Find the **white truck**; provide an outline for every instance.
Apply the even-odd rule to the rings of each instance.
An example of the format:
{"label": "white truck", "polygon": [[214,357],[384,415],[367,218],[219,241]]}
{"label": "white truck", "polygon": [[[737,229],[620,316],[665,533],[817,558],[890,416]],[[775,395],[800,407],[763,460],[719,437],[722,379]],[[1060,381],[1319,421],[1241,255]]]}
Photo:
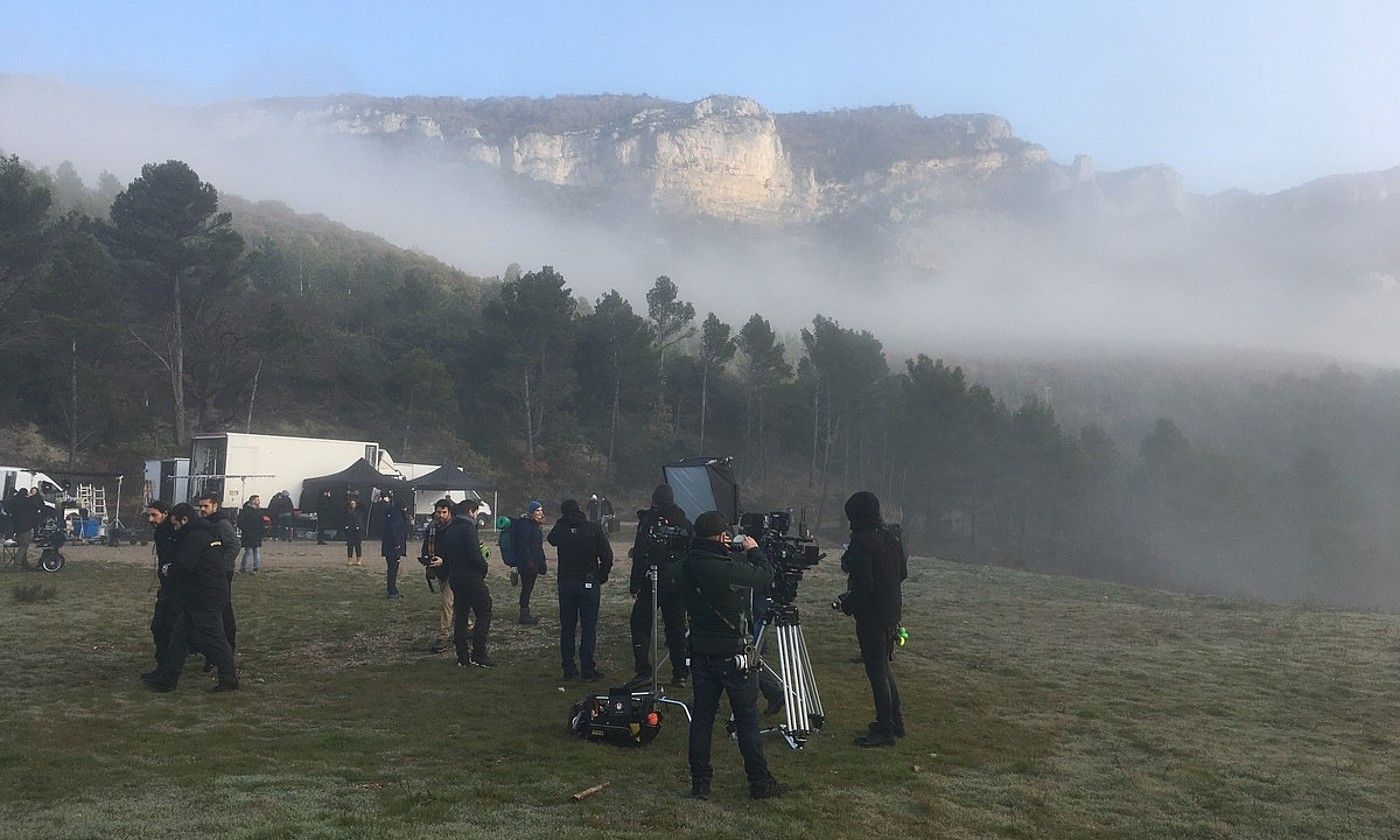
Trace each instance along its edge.
{"label": "white truck", "polygon": [[208,491],[222,491],[224,506],[237,509],[252,495],[258,495],[264,507],[278,491],[287,490],[294,501],[299,500],[304,479],[339,472],[362,457],[384,474],[396,474],[392,459],[374,442],[226,432],[195,434],[192,438],[188,485],[191,498]]}

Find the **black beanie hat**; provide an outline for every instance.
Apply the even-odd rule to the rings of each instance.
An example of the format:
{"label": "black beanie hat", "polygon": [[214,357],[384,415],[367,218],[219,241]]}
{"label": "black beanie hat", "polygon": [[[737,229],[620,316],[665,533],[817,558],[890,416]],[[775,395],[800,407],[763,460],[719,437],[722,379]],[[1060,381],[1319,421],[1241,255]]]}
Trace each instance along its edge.
{"label": "black beanie hat", "polygon": [[694,531],[696,537],[704,539],[711,538],[728,530],[729,524],[724,515],[717,511],[708,511],[700,515],[695,522]]}
{"label": "black beanie hat", "polygon": [[883,524],[880,512],[879,501],[875,495],[868,491],[859,491],[851,496],[845,503],[844,509],[853,531],[863,530],[877,527]]}
{"label": "black beanie hat", "polygon": [[580,513],[581,509],[579,503],[573,499],[565,499],[560,506],[560,515],[572,513]]}
{"label": "black beanie hat", "polygon": [[672,489],[668,484],[662,483],[657,486],[654,490],[651,499],[653,505],[668,504],[674,504],[674,494]]}

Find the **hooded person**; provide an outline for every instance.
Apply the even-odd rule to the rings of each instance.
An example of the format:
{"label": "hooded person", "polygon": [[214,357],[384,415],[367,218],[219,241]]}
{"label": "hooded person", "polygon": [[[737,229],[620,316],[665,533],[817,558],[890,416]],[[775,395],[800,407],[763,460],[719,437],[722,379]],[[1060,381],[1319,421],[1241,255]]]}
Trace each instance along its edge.
{"label": "hooded person", "polygon": [[[650,509],[638,511],[638,527],[633,547],[628,551],[632,561],[628,590],[636,600],[630,615],[630,626],[635,668],[634,683],[651,678],[652,666],[650,654],[654,611],[660,609],[674,685],[683,685],[688,677],[685,636],[687,623],[685,606],[677,590],[673,567],[685,552],[655,537],[655,529],[659,526],[676,527],[691,533],[692,525],[685,513],[675,502],[672,488],[663,482],[653,490]],[[656,602],[652,598],[652,586],[649,575],[654,567],[656,578]]]}
{"label": "hooded person", "polygon": [[597,681],[604,675],[597,668],[594,656],[601,587],[608,579],[613,563],[613,551],[600,526],[586,517],[576,500],[566,499],[560,505],[561,516],[548,535],[548,542],[558,549],[556,570],[560,616],[560,648],[563,679],[571,679],[580,673],[575,667],[574,646],[576,625],[581,625],[578,652],[578,660],[584,680]]}
{"label": "hooded person", "polygon": [[396,584],[401,558],[405,557],[409,525],[406,513],[397,503],[389,491],[385,491],[380,498],[380,523],[381,553],[386,563],[386,598],[398,601],[401,597]]}
{"label": "hooded person", "polygon": [[907,577],[907,555],[899,535],[882,520],[877,496],[866,490],[852,495],[844,505],[851,530],[849,546],[841,558],[841,568],[848,576],[848,591],[837,599],[841,611],[854,617],[862,661],[872,689],[876,714],[867,734],[856,738],[856,745],[864,747],[890,746],[905,732],[898,690],[890,666],[902,611],[902,583]]}

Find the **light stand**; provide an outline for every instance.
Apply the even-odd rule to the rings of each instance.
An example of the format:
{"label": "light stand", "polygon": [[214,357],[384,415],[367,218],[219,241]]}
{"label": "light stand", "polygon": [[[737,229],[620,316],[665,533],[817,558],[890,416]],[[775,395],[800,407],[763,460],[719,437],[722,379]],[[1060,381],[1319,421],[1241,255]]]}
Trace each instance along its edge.
{"label": "light stand", "polygon": [[679,706],[685,713],[688,721],[693,721],[689,707],[682,701],[666,696],[664,688],[659,682],[658,675],[661,662],[659,658],[659,607],[658,570],[656,564],[652,563],[646,573],[650,581],[652,599],[651,603],[652,611],[651,656],[652,668],[650,693],[654,696],[656,703]]}

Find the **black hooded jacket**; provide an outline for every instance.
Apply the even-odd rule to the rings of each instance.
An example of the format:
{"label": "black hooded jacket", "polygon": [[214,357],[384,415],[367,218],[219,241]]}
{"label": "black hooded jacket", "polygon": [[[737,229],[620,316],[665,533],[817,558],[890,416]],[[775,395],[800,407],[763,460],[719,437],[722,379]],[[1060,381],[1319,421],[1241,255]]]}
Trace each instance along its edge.
{"label": "black hooded jacket", "polygon": [[[443,566],[448,580],[461,580],[476,576],[486,576],[488,569],[487,564],[482,555],[475,519],[471,516],[457,515],[446,526],[437,530],[435,536],[435,554],[443,559]],[[428,547],[426,536],[422,553],[427,554]]]}
{"label": "black hooded jacket", "polygon": [[853,495],[846,503],[845,510],[851,525],[851,543],[841,559],[841,569],[849,575],[846,610],[860,622],[896,628],[902,616],[901,584],[907,577],[907,554],[898,536],[884,524],[880,515],[878,499],[866,490]]}
{"label": "black hooded jacket", "polygon": [[573,581],[589,581],[601,584],[607,580],[613,564],[613,552],[605,534],[597,523],[590,521],[575,507],[566,510],[550,531],[547,541],[558,549],[556,576],[560,582]]}
{"label": "black hooded jacket", "polygon": [[669,485],[662,484],[657,486],[652,495],[652,508],[638,512],[638,527],[634,545],[628,554],[633,560],[629,581],[629,591],[634,595],[648,587],[647,570],[654,561],[658,569],[658,592],[676,592],[677,586],[674,576],[674,563],[686,553],[655,542],[651,537],[652,529],[659,523],[680,527],[692,532],[693,526],[682,509],[675,504],[673,492]]}
{"label": "black hooded jacket", "polygon": [[223,550],[218,523],[195,516],[184,528],[175,531],[176,544],[166,580],[191,607],[202,608],[220,607],[229,601],[229,583],[224,569]]}

